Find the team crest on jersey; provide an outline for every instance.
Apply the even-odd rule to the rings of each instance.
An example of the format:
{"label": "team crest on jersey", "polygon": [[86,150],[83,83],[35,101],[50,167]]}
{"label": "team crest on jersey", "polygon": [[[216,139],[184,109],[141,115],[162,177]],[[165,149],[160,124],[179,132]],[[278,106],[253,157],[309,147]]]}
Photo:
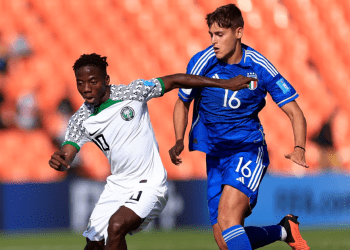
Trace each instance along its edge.
{"label": "team crest on jersey", "polygon": [[[258,81],[252,81],[249,83],[249,87],[247,87],[251,90],[255,90],[258,86]],[[248,77],[256,78],[257,80],[257,75],[254,73],[248,73],[247,76]]]}
{"label": "team crest on jersey", "polygon": [[124,119],[125,121],[129,121],[133,119],[135,115],[135,113],[133,109],[131,107],[127,106],[123,108],[122,107],[121,114],[120,112],[122,119]]}

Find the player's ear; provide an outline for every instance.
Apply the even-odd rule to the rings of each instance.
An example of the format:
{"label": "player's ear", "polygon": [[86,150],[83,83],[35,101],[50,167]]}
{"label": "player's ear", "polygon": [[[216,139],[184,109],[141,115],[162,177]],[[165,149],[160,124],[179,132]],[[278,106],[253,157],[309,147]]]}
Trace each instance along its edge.
{"label": "player's ear", "polygon": [[110,83],[110,76],[108,75],[106,75],[105,80],[106,85],[109,85]]}
{"label": "player's ear", "polygon": [[244,29],[243,27],[238,27],[235,32],[235,33],[237,39],[241,39],[243,37],[243,33]]}

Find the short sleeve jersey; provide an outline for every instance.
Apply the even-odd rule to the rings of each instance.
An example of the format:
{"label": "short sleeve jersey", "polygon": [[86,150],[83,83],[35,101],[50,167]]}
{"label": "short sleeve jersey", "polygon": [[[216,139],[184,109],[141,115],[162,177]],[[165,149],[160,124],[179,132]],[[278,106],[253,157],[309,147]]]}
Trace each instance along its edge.
{"label": "short sleeve jersey", "polygon": [[263,128],[257,115],[265,105],[265,98],[268,92],[276,104],[280,107],[296,99],[299,96],[292,86],[263,55],[248,46],[242,44],[243,54],[241,61],[237,64],[228,64],[217,59],[212,46],[196,54],[190,61],[187,68],[187,74],[192,74],[221,79],[229,79],[239,75],[257,78],[258,81],[252,81],[249,88],[235,91],[216,88],[180,89],[178,95],[183,101],[188,102],[195,100],[194,107],[192,126],[190,134],[189,146],[190,150],[198,150],[214,156],[229,155],[246,148],[249,150],[249,147],[257,143],[265,143]]}
{"label": "short sleeve jersey", "polygon": [[107,178],[117,185],[126,188],[131,188],[137,183],[142,180],[146,180],[150,183],[162,185],[166,180],[166,172],[161,161],[156,140],[148,112],[147,101],[154,97],[158,97],[164,94],[165,87],[161,79],[157,78],[146,81],[141,79],[132,82],[128,85],[110,85],[110,98],[99,106],[97,107],[84,103],[76,113],[71,118],[66,132],[65,141],[62,145],[69,144],[74,146],[79,150],[87,142],[94,142],[102,151],[108,159],[111,169],[112,175]]}

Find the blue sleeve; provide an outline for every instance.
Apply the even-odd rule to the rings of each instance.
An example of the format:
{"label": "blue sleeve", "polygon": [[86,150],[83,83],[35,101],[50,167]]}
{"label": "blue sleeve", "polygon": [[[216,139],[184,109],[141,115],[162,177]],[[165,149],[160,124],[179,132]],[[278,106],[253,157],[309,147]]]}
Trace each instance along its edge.
{"label": "blue sleeve", "polygon": [[263,81],[262,82],[267,91],[271,96],[274,102],[280,107],[296,99],[299,95],[290,83],[274,68],[272,64],[270,64],[270,68],[271,66],[273,67],[273,71],[269,69],[262,67],[260,69],[260,73],[258,77],[259,81]]}
{"label": "blue sleeve", "polygon": [[[184,102],[190,102],[194,99],[196,95],[197,89],[188,89],[180,88],[178,92],[178,95],[180,99]],[[191,70],[192,71],[196,61],[196,54],[194,57],[193,56],[187,66],[186,74],[191,74]]]}
{"label": "blue sleeve", "polygon": [[190,102],[196,97],[197,89],[179,89],[178,94],[179,98],[184,102]]}
{"label": "blue sleeve", "polygon": [[271,81],[266,83],[266,88],[267,90],[270,94],[275,103],[280,107],[294,100],[299,96],[298,94],[291,84],[284,78],[279,74],[278,75],[271,80]]}
{"label": "blue sleeve", "polygon": [[[206,49],[205,50],[198,53],[192,57],[187,66],[186,74],[191,74],[195,75],[206,76],[205,75],[209,60],[214,56],[215,56],[212,46],[211,46]],[[199,89],[179,89],[178,95],[181,100],[185,102],[190,102],[196,97],[198,90]]]}

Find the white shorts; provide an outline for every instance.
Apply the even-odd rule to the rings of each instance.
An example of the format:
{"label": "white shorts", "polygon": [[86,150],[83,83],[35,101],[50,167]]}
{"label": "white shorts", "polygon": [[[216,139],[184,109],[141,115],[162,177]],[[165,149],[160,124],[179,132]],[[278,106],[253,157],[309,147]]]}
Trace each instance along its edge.
{"label": "white shorts", "polygon": [[107,231],[110,217],[122,206],[125,206],[135,212],[143,221],[141,225],[135,230],[128,233],[132,235],[146,228],[152,220],[159,216],[159,215],[165,207],[168,200],[168,195],[167,186],[165,185],[161,187],[145,187],[141,185],[138,185],[131,190],[124,190],[120,189],[117,191],[111,189],[107,183],[90,217],[87,229],[82,235],[93,241],[99,241],[107,238],[108,234]]}

